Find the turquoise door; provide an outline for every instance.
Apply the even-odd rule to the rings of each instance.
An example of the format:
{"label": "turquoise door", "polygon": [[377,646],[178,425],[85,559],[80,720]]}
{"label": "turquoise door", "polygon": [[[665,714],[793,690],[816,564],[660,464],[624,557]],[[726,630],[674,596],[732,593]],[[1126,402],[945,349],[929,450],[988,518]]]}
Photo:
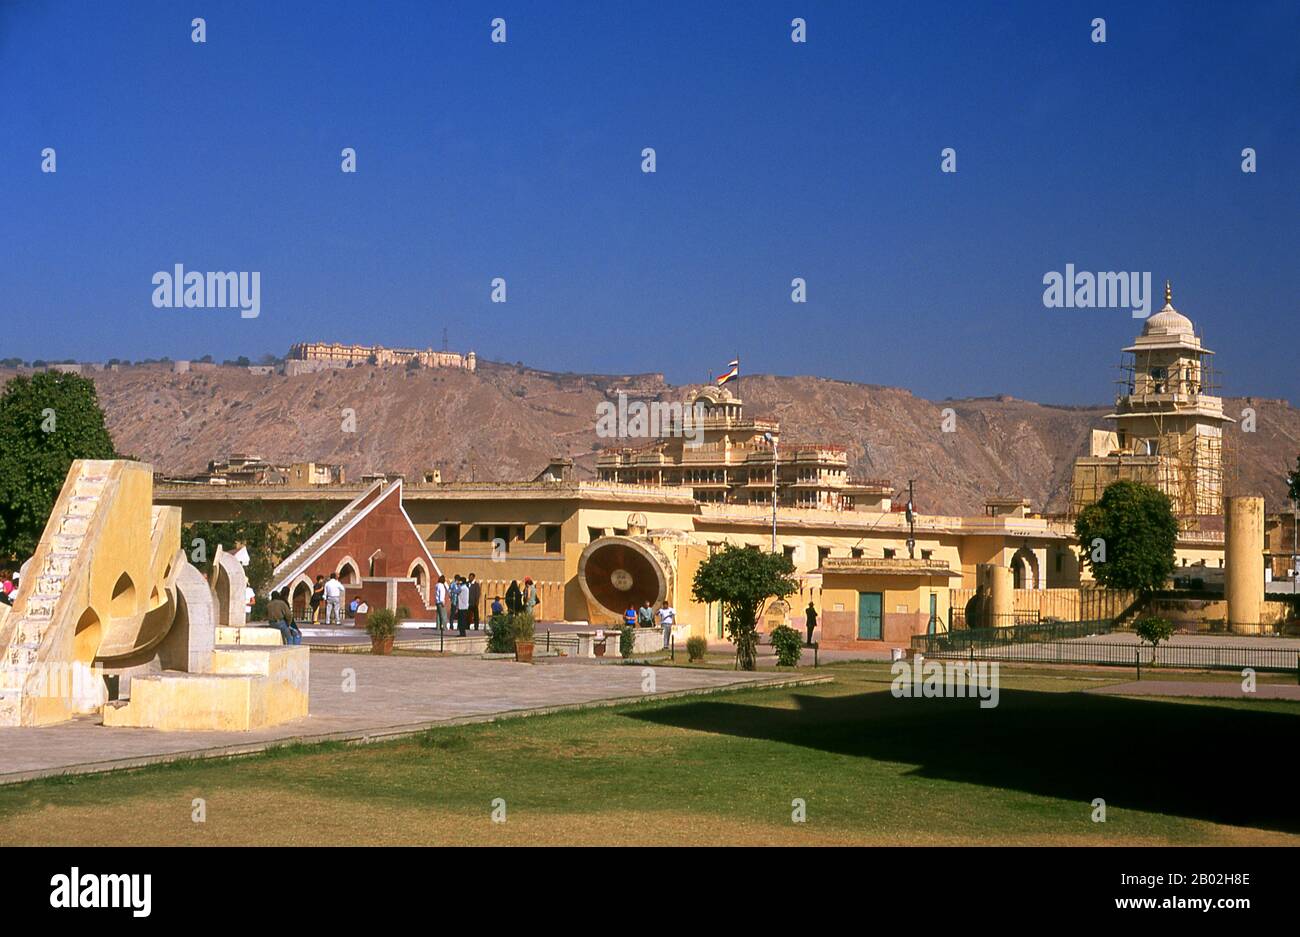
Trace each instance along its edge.
{"label": "turquoise door", "polygon": [[878,593],[859,592],[858,621],[858,639],[869,640],[880,640],[882,636],[881,623],[882,595]]}
{"label": "turquoise door", "polygon": [[929,618],[927,630],[928,634],[932,635],[936,633],[937,615],[937,594],[931,593],[929,597]]}

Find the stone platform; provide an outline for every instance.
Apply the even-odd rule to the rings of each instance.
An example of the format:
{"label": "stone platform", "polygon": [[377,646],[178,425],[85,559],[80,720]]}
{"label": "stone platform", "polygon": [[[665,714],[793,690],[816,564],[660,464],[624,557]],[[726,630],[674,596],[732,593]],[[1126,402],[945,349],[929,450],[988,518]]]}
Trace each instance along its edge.
{"label": "stone platform", "polygon": [[[471,723],[585,707],[766,686],[804,685],[832,680],[824,675],[758,673],[633,665],[596,666],[564,661],[526,665],[511,661],[458,658],[385,657],[362,654],[311,654],[310,715],[281,725],[246,731],[174,731],[105,727],[95,715],[52,726],[0,728],[0,784],[51,775],[98,772],[185,758],[218,757],[256,752],[283,743],[335,740],[372,741],[412,734],[434,726]],[[655,693],[641,690],[647,669],[654,673]]]}

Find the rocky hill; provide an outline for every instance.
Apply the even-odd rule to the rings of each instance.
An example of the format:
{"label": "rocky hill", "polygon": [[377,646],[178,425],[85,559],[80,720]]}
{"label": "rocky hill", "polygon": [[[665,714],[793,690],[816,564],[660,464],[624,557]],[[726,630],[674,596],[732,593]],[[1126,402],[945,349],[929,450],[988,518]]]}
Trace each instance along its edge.
{"label": "rocky hill", "polygon": [[[593,475],[597,450],[619,441],[596,438],[596,405],[622,391],[639,398],[681,399],[687,388],[669,386],[657,373],[622,377],[542,372],[524,367],[482,362],[478,372],[365,367],[295,376],[257,375],[235,367],[178,374],[159,368],[140,367],[93,374],[118,450],[152,462],[161,471],[180,474],[203,472],[209,460],[238,452],[255,453],[275,463],[309,459],[344,463],[351,478],[368,471],[399,471],[414,477],[430,467],[441,467],[444,480],[507,480],[533,477],[554,454],[572,456],[581,474]],[[915,477],[918,509],[928,512],[979,513],[985,497],[1002,494],[1028,496],[1036,509],[1059,510],[1066,502],[1072,458],[1086,449],[1089,429],[1102,427],[1106,407],[1060,407],[1008,398],[929,401],[899,389],[807,377],[746,376],[733,386],[745,402],[746,415],[779,418],[785,441],[829,442],[846,446],[855,474],[903,485]],[[1244,406],[1256,409],[1256,433],[1228,430],[1236,451],[1235,491],[1265,494],[1269,510],[1287,510],[1285,475],[1300,451],[1300,412],[1284,401],[1234,398],[1224,402],[1229,414],[1239,418]],[[953,410],[954,432],[942,432],[945,407]],[[342,431],[348,409],[355,412],[356,433]]]}

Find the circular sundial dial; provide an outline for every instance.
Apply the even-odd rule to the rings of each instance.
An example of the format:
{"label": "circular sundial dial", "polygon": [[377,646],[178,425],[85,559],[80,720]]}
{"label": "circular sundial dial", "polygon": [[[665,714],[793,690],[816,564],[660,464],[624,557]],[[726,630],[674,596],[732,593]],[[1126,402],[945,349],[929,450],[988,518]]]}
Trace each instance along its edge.
{"label": "circular sundial dial", "polygon": [[627,591],[631,589],[634,583],[632,575],[627,571],[623,569],[616,569],[610,573],[610,583],[617,589],[621,591]]}

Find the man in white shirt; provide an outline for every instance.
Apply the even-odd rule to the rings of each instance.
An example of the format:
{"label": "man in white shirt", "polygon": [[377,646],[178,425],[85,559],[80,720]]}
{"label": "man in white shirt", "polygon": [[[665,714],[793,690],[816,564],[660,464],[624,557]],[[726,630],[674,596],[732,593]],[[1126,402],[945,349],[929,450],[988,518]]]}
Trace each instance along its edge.
{"label": "man in white shirt", "polygon": [[675,624],[675,610],[669,602],[665,601],[657,613],[663,630],[663,648],[667,650],[670,646],[672,634],[672,630]]}
{"label": "man in white shirt", "polygon": [[342,624],[342,601],[345,591],[343,585],[338,579],[336,574],[332,573],[325,584],[326,624]]}
{"label": "man in white shirt", "polygon": [[435,607],[437,626],[439,630],[445,630],[447,626],[447,607],[448,589],[445,580],[445,576],[439,576],[434,592]]}
{"label": "man in white shirt", "polygon": [[458,607],[457,623],[460,636],[466,636],[469,622],[470,596],[470,589],[467,583],[462,581],[456,595]]}

